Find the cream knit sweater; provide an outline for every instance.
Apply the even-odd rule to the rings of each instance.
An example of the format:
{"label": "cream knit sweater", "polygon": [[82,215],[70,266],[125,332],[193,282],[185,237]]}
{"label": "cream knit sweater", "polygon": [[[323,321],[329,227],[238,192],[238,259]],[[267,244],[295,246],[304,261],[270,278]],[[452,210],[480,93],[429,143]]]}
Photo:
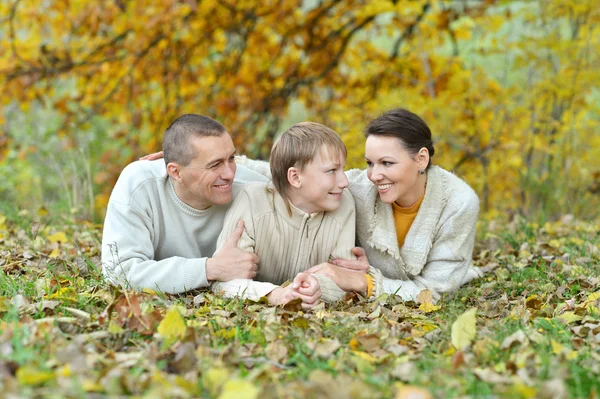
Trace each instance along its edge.
{"label": "cream knit sweater", "polygon": [[[344,190],[340,206],[336,211],[308,214],[290,204],[292,213],[290,217],[283,199],[275,190],[271,183],[251,183],[246,185],[233,202],[225,218],[223,230],[217,242],[217,250],[221,247],[240,219],[244,221],[245,230],[237,245],[240,249],[258,254],[260,260],[259,269],[255,280],[238,279],[227,282],[216,282],[211,285],[213,291],[223,293],[229,297],[238,296],[255,300],[266,295],[281,284],[313,266],[334,258],[352,259],[351,251],[355,242],[355,217],[354,202],[350,193]],[[321,285],[322,301],[331,302],[341,299],[345,293],[330,278],[320,275],[315,275]]]}

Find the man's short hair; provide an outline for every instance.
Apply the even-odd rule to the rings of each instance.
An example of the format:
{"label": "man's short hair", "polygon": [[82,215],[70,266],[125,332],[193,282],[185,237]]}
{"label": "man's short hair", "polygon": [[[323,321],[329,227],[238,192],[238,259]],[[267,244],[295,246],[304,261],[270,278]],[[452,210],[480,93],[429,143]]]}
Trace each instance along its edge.
{"label": "man's short hair", "polygon": [[223,125],[209,117],[195,114],[186,114],[177,118],[166,130],[164,134],[163,143],[164,160],[167,165],[172,161],[186,167],[197,155],[194,149],[190,144],[190,138],[195,137],[220,136],[228,131]]}
{"label": "man's short hair", "polygon": [[289,206],[289,201],[288,196],[290,186],[287,175],[289,167],[294,167],[302,169],[315,158],[318,153],[324,147],[331,154],[337,155],[341,151],[346,157],[347,153],[345,145],[337,133],[333,130],[321,124],[313,122],[302,122],[292,126],[288,130],[281,134],[272,147],[270,158],[270,166],[273,184],[275,188]]}

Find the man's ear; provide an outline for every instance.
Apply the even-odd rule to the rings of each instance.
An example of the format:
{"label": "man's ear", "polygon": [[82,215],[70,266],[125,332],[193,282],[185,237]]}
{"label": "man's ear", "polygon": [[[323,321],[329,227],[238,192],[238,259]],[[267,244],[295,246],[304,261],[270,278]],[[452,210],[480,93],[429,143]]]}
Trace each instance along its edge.
{"label": "man's ear", "polygon": [[416,159],[420,169],[425,169],[429,162],[429,158],[430,160],[428,149],[424,147],[422,147],[417,154]]}
{"label": "man's ear", "polygon": [[171,162],[167,164],[167,172],[170,177],[176,181],[181,181],[182,178],[180,172],[181,174],[181,166],[175,162]]}
{"label": "man's ear", "polygon": [[292,187],[299,188],[301,187],[301,180],[299,174],[299,170],[295,167],[290,167],[287,172],[287,178],[289,183]]}

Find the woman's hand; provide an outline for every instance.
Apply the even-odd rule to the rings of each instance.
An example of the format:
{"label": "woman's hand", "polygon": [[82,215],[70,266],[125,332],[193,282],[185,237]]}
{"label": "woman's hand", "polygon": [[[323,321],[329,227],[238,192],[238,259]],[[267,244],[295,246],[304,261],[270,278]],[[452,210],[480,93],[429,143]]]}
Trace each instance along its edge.
{"label": "woman's hand", "polygon": [[364,271],[357,271],[351,270],[327,263],[322,263],[307,270],[306,273],[317,274],[321,274],[330,278],[343,290],[353,292],[366,293],[368,288],[367,281]]}
{"label": "woman's hand", "polygon": [[364,273],[368,273],[370,266],[366,253],[364,249],[360,247],[356,247],[352,249],[352,253],[357,257],[357,260],[338,259],[334,259],[331,263],[342,268],[350,270]]}
{"label": "woman's hand", "polygon": [[163,158],[164,156],[164,152],[162,151],[160,151],[158,152],[146,155],[138,159],[141,160],[147,160],[151,161]]}

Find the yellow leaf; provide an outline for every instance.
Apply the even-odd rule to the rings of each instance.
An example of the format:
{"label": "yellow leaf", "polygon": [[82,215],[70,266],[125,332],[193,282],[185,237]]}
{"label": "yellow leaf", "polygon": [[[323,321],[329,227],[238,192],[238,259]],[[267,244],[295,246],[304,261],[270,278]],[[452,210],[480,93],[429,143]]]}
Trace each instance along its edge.
{"label": "yellow leaf", "polygon": [[582,319],[582,317],[577,315],[572,311],[567,311],[569,312],[565,312],[557,317],[558,319],[562,319],[566,324],[569,324],[578,321]]}
{"label": "yellow leaf", "polygon": [[157,329],[157,331],[163,338],[166,342],[173,342],[178,339],[183,338],[185,334],[186,326],[185,322],[183,318],[179,312],[176,307],[171,307],[167,312],[164,318],[160,323]]}
{"label": "yellow leaf", "polygon": [[58,258],[60,252],[58,247],[57,246],[48,256],[48,257],[53,259]]}
{"label": "yellow leaf", "polygon": [[39,385],[54,378],[54,373],[50,371],[42,371],[35,368],[27,366],[23,366],[18,369],[16,373],[16,377],[20,384],[25,385]]}
{"label": "yellow leaf", "polygon": [[600,291],[598,291],[589,295],[586,301],[589,302],[594,302],[599,299],[600,299]]}
{"label": "yellow leaf", "polygon": [[224,368],[213,368],[206,371],[203,375],[203,383],[213,398],[219,391],[223,385],[229,378],[229,371]]}
{"label": "yellow leaf", "polygon": [[548,241],[548,245],[554,248],[556,248],[558,249],[561,245],[559,240],[555,239]]}
{"label": "yellow leaf", "polygon": [[53,243],[62,242],[60,243],[65,243],[67,240],[66,234],[63,232],[57,232],[57,233],[50,235],[47,237],[50,242]]}
{"label": "yellow leaf", "polygon": [[407,385],[403,385],[405,386],[398,387],[395,397],[395,399],[433,399],[433,396],[426,389],[419,387]]}
{"label": "yellow leaf", "polygon": [[437,306],[433,304],[433,297],[431,291],[427,290],[423,290],[415,297],[420,304],[419,309],[425,313],[429,313],[440,309],[442,306]]}
{"label": "yellow leaf", "polygon": [[552,338],[551,343],[553,353],[558,355],[559,354],[563,352],[564,346],[553,339]]}
{"label": "yellow leaf", "polygon": [[476,308],[471,308],[456,319],[451,328],[451,340],[453,345],[459,350],[463,350],[476,336]]}
{"label": "yellow leaf", "polygon": [[377,358],[365,352],[361,351],[354,351],[353,353],[359,357],[360,358],[370,363],[377,363]]}
{"label": "yellow leaf", "polygon": [[104,389],[104,387],[98,383],[91,380],[85,380],[82,385],[82,388],[87,392],[102,392]]}
{"label": "yellow leaf", "polygon": [[44,217],[42,216],[47,216],[49,213],[48,209],[44,207],[42,207],[38,209],[37,212],[38,215]]}
{"label": "yellow leaf", "polygon": [[221,394],[219,395],[219,399],[256,399],[259,394],[259,389],[249,382],[249,381],[237,379],[233,379],[226,382],[223,387]]}
{"label": "yellow leaf", "polygon": [[107,330],[110,334],[119,334],[124,332],[124,329],[120,327],[117,323],[112,320],[110,320]]}

